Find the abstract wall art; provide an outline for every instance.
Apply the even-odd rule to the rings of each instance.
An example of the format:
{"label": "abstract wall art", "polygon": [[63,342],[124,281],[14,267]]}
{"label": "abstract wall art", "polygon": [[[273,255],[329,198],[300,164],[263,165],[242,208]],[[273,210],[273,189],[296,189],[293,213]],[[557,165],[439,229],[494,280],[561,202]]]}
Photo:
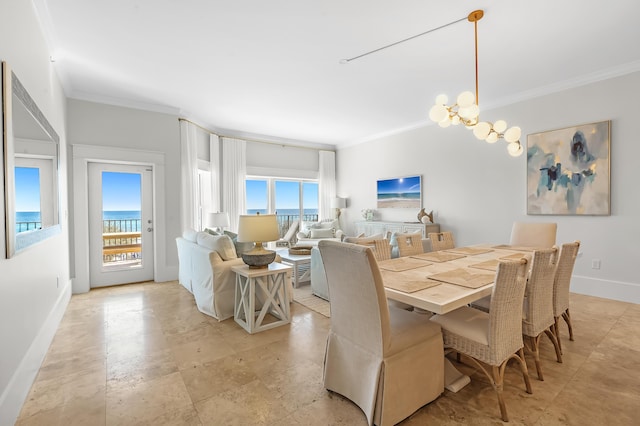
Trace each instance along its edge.
{"label": "abstract wall art", "polygon": [[527,214],[536,215],[610,215],[610,120],[527,135]]}

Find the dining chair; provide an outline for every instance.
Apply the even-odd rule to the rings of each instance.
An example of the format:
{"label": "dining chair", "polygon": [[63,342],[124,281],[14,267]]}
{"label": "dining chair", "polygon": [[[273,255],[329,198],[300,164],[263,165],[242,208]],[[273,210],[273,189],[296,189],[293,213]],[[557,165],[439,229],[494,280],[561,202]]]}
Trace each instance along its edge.
{"label": "dining chair", "polygon": [[497,394],[502,420],[508,422],[508,415],[503,395],[504,373],[509,360],[516,359],[521,369],[527,393],[531,394],[532,390],[524,355],[522,329],[522,306],[526,283],[526,274],[529,261],[527,256],[517,261],[501,261],[498,266],[494,285],[492,290],[491,305],[489,313],[465,306],[445,314],[432,316],[431,321],[441,324],[445,348],[464,354],[486,375]]}
{"label": "dining chair", "polygon": [[562,245],[560,253],[555,277],[553,293],[553,301],[554,321],[553,330],[557,340],[560,353],[562,353],[562,346],[559,331],[559,320],[562,316],[568,327],[570,341],[574,340],[572,325],[569,310],[569,299],[570,283],[573,270],[580,246],[580,241],[575,241],[572,243],[566,243]]}
{"label": "dining chair", "polygon": [[434,233],[429,233],[428,237],[431,241],[432,251],[435,251],[451,249],[455,247],[454,242],[453,236],[451,232],[445,231],[446,232]]}
{"label": "dining chair", "polygon": [[325,388],[344,396],[360,407],[366,416],[369,425],[393,425],[405,419],[421,407],[437,398],[444,390],[444,353],[440,326],[423,316],[388,306],[381,275],[371,248],[356,244],[333,241],[320,241],[318,246],[321,253],[330,292],[331,323],[325,353],[323,378]]}
{"label": "dining chair", "polygon": [[523,306],[522,331],[526,348],[533,354],[537,373],[539,380],[544,380],[540,362],[539,343],[542,335],[546,334],[554,346],[558,363],[562,361],[560,350],[555,333],[551,330],[554,324],[553,299],[554,281],[558,257],[558,249],[554,246],[553,248],[534,251],[525,291]]}
{"label": "dining chair", "polygon": [[523,222],[513,222],[510,240],[510,245],[531,247],[550,248],[556,244],[557,223]]}
{"label": "dining chair", "polygon": [[373,245],[372,250],[373,248],[375,258],[379,261],[382,260],[386,260],[391,259],[391,247],[388,239],[378,239],[373,241]]}
{"label": "dining chair", "polygon": [[422,235],[419,233],[396,233],[396,237],[398,252],[399,257],[409,256],[424,253],[424,249],[422,243]]}

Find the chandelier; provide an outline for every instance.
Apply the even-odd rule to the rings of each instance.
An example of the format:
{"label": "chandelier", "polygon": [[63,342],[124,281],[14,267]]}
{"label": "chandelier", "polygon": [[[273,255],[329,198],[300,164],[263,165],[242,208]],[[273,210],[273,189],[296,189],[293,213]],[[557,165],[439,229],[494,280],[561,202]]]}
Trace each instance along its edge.
{"label": "chandelier", "polygon": [[475,43],[475,94],[469,91],[461,92],[453,105],[447,107],[448,97],[443,94],[438,96],[435,101],[435,105],[429,110],[429,118],[444,128],[454,125],[462,124],[473,131],[475,137],[490,143],[494,143],[502,138],[508,143],[507,148],[509,154],[515,157],[520,156],[524,151],[520,142],[521,130],[518,126],[507,128],[507,123],[503,120],[498,120],[493,123],[486,121],[480,121],[479,117],[478,90],[478,46],[477,23],[485,13],[481,10],[475,10],[468,15],[467,20],[474,23]]}

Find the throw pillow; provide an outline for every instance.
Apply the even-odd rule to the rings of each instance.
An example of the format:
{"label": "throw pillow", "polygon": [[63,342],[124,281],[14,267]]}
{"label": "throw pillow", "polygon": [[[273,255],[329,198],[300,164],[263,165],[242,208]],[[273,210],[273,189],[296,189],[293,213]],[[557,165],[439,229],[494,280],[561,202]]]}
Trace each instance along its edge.
{"label": "throw pillow", "polygon": [[206,232],[210,234],[211,235],[218,236],[222,234],[220,234],[216,231],[208,228],[206,228],[205,231]]}
{"label": "throw pillow", "polygon": [[197,240],[197,231],[191,228],[190,228],[183,230],[183,238],[187,240],[192,242],[196,242]]}
{"label": "throw pillow", "polygon": [[334,238],[335,234],[335,230],[333,228],[329,229],[322,228],[316,229],[317,228],[312,228],[310,232],[310,238],[312,239],[329,238]]}
{"label": "throw pillow", "polygon": [[253,249],[255,244],[252,242],[237,242],[237,234],[233,232],[224,230],[224,234],[230,237],[235,247],[237,257],[241,257],[242,254],[247,252]]}
{"label": "throw pillow", "polygon": [[230,238],[226,235],[214,236],[207,233],[199,233],[197,239],[197,244],[217,252],[224,261],[237,258],[237,256],[234,245]]}

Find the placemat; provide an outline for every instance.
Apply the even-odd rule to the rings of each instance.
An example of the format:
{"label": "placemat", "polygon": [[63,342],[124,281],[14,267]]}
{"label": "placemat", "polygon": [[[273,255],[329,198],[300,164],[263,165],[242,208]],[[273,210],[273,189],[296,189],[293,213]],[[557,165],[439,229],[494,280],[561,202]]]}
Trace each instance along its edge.
{"label": "placemat", "polygon": [[479,269],[494,271],[494,272],[496,272],[499,261],[498,259],[494,259],[470,265],[468,266]]}
{"label": "placemat", "polygon": [[408,257],[417,259],[435,262],[440,263],[462,258],[467,256],[460,254],[449,253],[441,251],[434,251],[436,252],[431,252],[414,255]]}
{"label": "placemat", "polygon": [[431,279],[470,288],[478,288],[494,282],[495,274],[478,270],[477,272],[471,269],[460,268],[449,271],[428,276]]}
{"label": "placemat", "polygon": [[498,259],[507,260],[518,260],[525,256],[525,254],[523,253],[516,253],[514,254],[513,254],[501,257]]}
{"label": "placemat", "polygon": [[413,259],[409,257],[398,258],[378,261],[378,265],[380,269],[384,269],[389,271],[398,272],[404,271],[417,268],[431,265],[431,263],[424,260]]}
{"label": "placemat", "polygon": [[393,289],[407,293],[411,293],[422,290],[442,284],[441,282],[432,280],[428,278],[421,280],[412,280],[402,281],[394,280],[391,282],[386,282],[385,280],[384,286]]}
{"label": "placemat", "polygon": [[484,247],[459,247],[461,248],[456,248],[445,250],[448,252],[452,253],[456,253],[468,255],[474,255],[486,253],[494,251],[492,249]]}
{"label": "placemat", "polygon": [[538,248],[534,247],[518,246],[507,245],[503,244],[504,245],[499,245],[493,246],[493,248],[500,249],[510,250],[531,252],[536,250]]}

